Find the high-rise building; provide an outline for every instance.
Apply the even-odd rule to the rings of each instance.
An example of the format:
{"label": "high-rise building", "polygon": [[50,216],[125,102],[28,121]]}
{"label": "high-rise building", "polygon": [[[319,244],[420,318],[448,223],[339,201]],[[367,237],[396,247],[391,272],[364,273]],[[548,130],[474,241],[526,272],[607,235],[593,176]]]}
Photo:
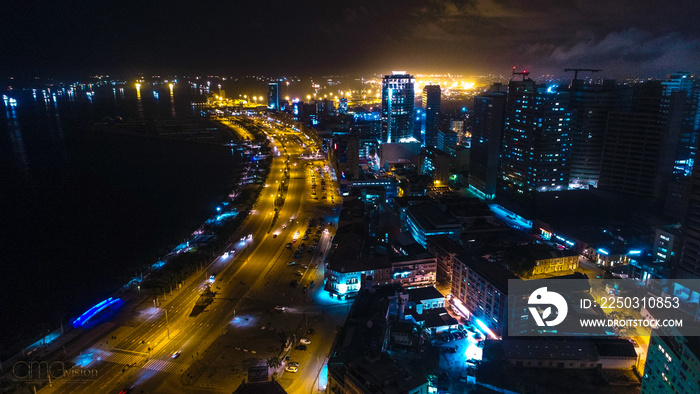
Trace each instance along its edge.
{"label": "high-rise building", "polygon": [[600,84],[586,84],[583,80],[574,79],[569,89],[570,101],[570,109],[572,113],[571,131],[572,143],[570,158],[570,182],[573,188],[580,188],[597,187],[600,176],[601,161],[608,113],[617,109],[623,100],[624,93],[630,90],[616,85],[614,80],[607,80]]}
{"label": "high-rise building", "polygon": [[700,338],[696,337],[670,336],[660,336],[654,331],[650,337],[641,389],[642,394],[670,393],[689,394],[700,392]]}
{"label": "high-rise building", "polygon": [[359,137],[356,135],[344,135],[333,137],[332,144],[329,150],[329,160],[334,166],[342,179],[359,179],[360,170],[359,161],[360,152],[359,143]]}
{"label": "high-rise building", "polygon": [[690,180],[689,199],[685,213],[685,219],[682,224],[681,230],[682,238],[682,254],[677,267],[677,276],[681,277],[700,278],[700,171],[696,171]]}
{"label": "high-rise building", "polygon": [[348,108],[348,103],[346,98],[344,97],[339,100],[338,113],[341,114],[347,114]]}
{"label": "high-rise building", "polygon": [[450,157],[446,152],[436,149],[425,148],[419,156],[419,160],[420,164],[419,169],[419,174],[431,176],[436,187],[443,186],[447,186],[450,173]]}
{"label": "high-rise building", "polygon": [[425,116],[423,121],[422,134],[424,138],[423,142],[426,147],[437,147],[438,127],[440,119],[441,89],[439,85],[428,85],[423,88],[422,103],[423,109],[425,112]]}
{"label": "high-rise building", "polygon": [[664,214],[674,220],[680,220],[684,215],[683,209],[686,204],[689,185],[689,178],[693,171],[698,145],[698,136],[700,132],[700,81],[691,78],[690,73],[674,73],[661,82],[665,89],[664,112],[668,113],[666,125],[668,138],[677,138],[678,142],[674,156],[672,172],[667,189]]}
{"label": "high-rise building", "polygon": [[414,86],[415,80],[413,76],[403,71],[394,71],[391,75],[387,75],[383,78],[382,85],[382,141],[390,143],[393,142],[402,142],[409,139],[413,136],[414,102]]}
{"label": "high-rise building", "polygon": [[279,111],[280,104],[279,95],[279,82],[272,82],[268,84],[268,109],[275,112]]}
{"label": "high-rise building", "polygon": [[452,130],[448,130],[438,129],[437,136],[437,142],[436,147],[440,150],[446,152],[450,152],[454,150],[458,144],[458,134]]}
{"label": "high-rise building", "polygon": [[551,191],[567,190],[569,183],[569,165],[568,158],[571,145],[570,132],[571,115],[568,109],[568,93],[557,91],[537,85],[529,77],[521,81],[512,80],[509,84],[501,157],[501,165],[498,192],[511,199],[528,205],[537,193]]}
{"label": "high-rise building", "polygon": [[495,198],[497,180],[499,168],[499,161],[503,135],[503,129],[505,118],[506,95],[501,84],[494,84],[490,91],[474,97],[474,107],[472,119],[472,131],[469,168],[469,187],[477,191],[488,199]]}
{"label": "high-rise building", "polygon": [[647,199],[661,197],[670,176],[677,139],[668,138],[665,123],[665,116],[662,111],[663,95],[663,87],[659,81],[649,81],[633,86],[630,110],[610,112],[608,116],[601,165],[599,189],[631,197]]}

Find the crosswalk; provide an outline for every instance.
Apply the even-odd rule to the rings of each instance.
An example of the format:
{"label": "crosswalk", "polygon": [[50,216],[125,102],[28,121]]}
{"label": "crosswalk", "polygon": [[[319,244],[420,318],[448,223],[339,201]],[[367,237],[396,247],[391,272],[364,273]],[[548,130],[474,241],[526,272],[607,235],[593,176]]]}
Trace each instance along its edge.
{"label": "crosswalk", "polygon": [[119,364],[129,365],[143,360],[144,356],[135,354],[116,352],[109,352],[108,355],[102,357],[103,361]]}
{"label": "crosswalk", "polygon": [[179,373],[187,367],[183,364],[178,363],[164,360],[152,359],[145,364],[143,368],[145,368],[157,371],[172,373]]}

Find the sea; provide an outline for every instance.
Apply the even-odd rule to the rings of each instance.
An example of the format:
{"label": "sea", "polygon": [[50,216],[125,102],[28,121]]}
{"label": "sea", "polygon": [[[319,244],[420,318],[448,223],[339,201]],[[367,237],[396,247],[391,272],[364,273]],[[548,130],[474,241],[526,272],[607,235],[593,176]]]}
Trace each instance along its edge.
{"label": "sea", "polygon": [[225,146],[204,143],[92,131],[105,121],[200,121],[201,108],[191,103],[202,100],[202,92],[178,85],[171,92],[167,86],[141,87],[138,96],[135,86],[117,85],[68,90],[57,88],[9,92],[0,104],[0,346],[0,357],[28,344],[71,320],[96,303],[107,297],[140,272],[141,268],[180,242],[215,211],[217,204],[225,199],[237,174],[238,161]]}

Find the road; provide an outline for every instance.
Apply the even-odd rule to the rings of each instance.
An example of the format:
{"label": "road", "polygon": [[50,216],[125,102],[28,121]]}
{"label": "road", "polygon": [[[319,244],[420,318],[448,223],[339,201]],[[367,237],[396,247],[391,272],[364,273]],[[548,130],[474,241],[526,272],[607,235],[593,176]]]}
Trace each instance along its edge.
{"label": "road", "polygon": [[[298,373],[293,374],[279,371],[273,371],[288,392],[310,393],[319,385],[318,378],[336,333],[334,328],[343,322],[349,308],[325,297],[323,293],[323,254],[328,248],[333,228],[327,233],[321,230],[318,249],[313,255],[304,251],[302,257],[294,259],[293,254],[297,245],[307,241],[297,240],[291,250],[284,247],[298,231],[301,238],[306,231],[309,219],[322,217],[327,221],[333,221],[333,201],[341,201],[332,191],[326,201],[312,199],[306,161],[299,158],[311,143],[288,129],[283,129],[262,119],[239,117],[231,120],[246,129],[264,129],[270,136],[279,135],[272,144],[276,152],[266,184],[253,212],[239,230],[243,240],[230,246],[237,251],[228,258],[219,257],[203,270],[191,277],[169,297],[128,308],[109,322],[114,328],[85,348],[75,360],[83,367],[97,370],[97,377],[93,379],[64,378],[54,381],[53,387],[45,387],[42,392],[71,393],[117,392],[121,389],[135,385],[135,392],[165,393],[170,392],[232,392],[241,380],[231,374],[201,373],[202,365],[215,365],[211,355],[217,354],[219,342],[243,334],[247,328],[239,328],[242,314],[261,316],[261,321],[270,321],[277,329],[298,339],[313,325],[316,331],[306,352],[291,350],[291,360],[302,363]],[[240,358],[241,366],[255,364],[280,354],[274,339],[269,339],[270,335],[252,335],[245,352],[224,355],[231,359]],[[196,317],[189,316],[201,290],[212,273],[217,273],[212,288],[216,293],[215,301]],[[289,184],[283,206],[275,220],[274,208],[283,182]],[[275,305],[285,305],[288,310],[274,314]],[[301,280],[298,288],[292,288],[289,283],[293,279]],[[301,289],[313,281],[316,285],[306,293]],[[297,260],[295,268],[287,266],[290,260]],[[182,352],[176,359],[170,358],[177,350]]]}

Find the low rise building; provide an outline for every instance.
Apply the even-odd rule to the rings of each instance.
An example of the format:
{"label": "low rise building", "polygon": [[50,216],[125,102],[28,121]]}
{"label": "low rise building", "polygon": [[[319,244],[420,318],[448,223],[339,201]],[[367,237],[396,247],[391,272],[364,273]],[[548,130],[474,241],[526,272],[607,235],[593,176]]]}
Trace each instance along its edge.
{"label": "low rise building", "polygon": [[[402,293],[399,285],[363,289],[356,299],[344,325],[332,347],[328,362],[328,381],[327,392],[338,394],[352,393],[357,394],[428,394],[428,382],[425,376],[413,374],[391,358],[387,351],[391,339],[397,344],[404,346],[412,346],[414,335],[412,326],[404,321],[389,321],[390,297]],[[390,330],[393,325],[394,330]]]}
{"label": "low rise building", "polygon": [[366,234],[366,223],[354,223],[339,228],[334,239],[335,244],[339,245],[328,260],[325,272],[325,289],[333,295],[341,298],[351,296],[359,291],[362,283],[369,279],[374,286],[398,284],[406,288],[429,286],[435,285],[437,265],[436,259],[426,251],[405,255],[401,253],[396,253],[389,245],[369,239]]}
{"label": "low rise building", "polygon": [[525,338],[519,339],[487,340],[484,349],[483,358],[485,362],[501,360],[518,367],[579,369],[591,369],[595,368],[608,369],[628,369],[635,365],[637,359],[637,355],[633,345],[628,340],[615,338],[578,339],[562,338],[550,338],[544,339]]}
{"label": "low rise building", "polygon": [[451,295],[466,308],[465,312],[458,306],[457,310],[464,314],[467,314],[466,318],[474,321],[481,330],[491,330],[493,336],[500,336],[504,335],[507,325],[506,319],[507,315],[507,287],[509,279],[518,279],[518,277],[494,262],[489,262],[479,255],[465,253],[457,256],[453,267],[452,286]]}
{"label": "low rise building", "polygon": [[454,258],[458,255],[464,252],[464,249],[456,242],[446,235],[438,235],[428,237],[426,245],[428,251],[436,257],[437,267],[437,272],[436,279],[438,284],[450,284],[452,280],[452,267],[454,263]]}
{"label": "low rise building", "polygon": [[453,216],[440,210],[436,205],[430,204],[417,205],[409,206],[406,211],[406,216],[405,229],[410,232],[414,239],[424,247],[427,247],[427,237],[437,235],[446,235],[456,241],[460,239],[462,228],[461,223]]}
{"label": "low rise building", "polygon": [[579,265],[579,255],[573,251],[565,249],[557,249],[545,244],[529,244],[527,245],[515,246],[509,249],[507,255],[506,262],[511,271],[526,279],[571,274]]}

